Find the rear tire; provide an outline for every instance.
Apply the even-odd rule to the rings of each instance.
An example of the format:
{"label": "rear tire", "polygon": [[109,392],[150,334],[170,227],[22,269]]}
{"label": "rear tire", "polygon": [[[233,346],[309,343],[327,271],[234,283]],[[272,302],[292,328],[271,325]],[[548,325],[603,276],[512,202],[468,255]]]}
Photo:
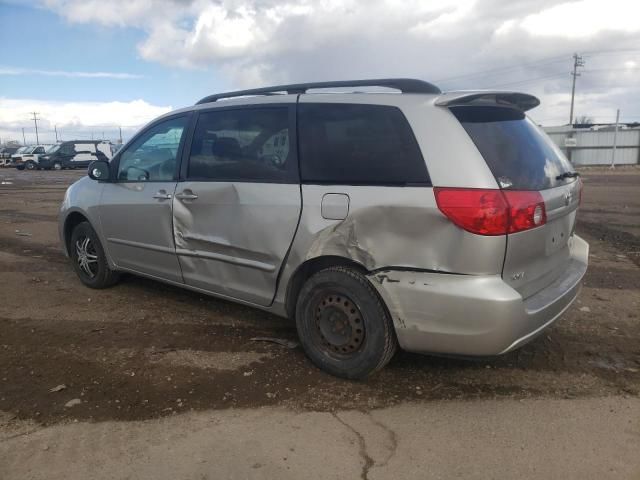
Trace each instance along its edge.
{"label": "rear tire", "polygon": [[62,164],[59,162],[55,162],[52,164],[52,168],[55,170],[62,170]]}
{"label": "rear tire", "polygon": [[75,227],[72,233],[69,245],[69,251],[73,266],[81,282],[85,285],[91,288],[100,289],[109,287],[115,284],[119,279],[119,273],[110,269],[106,257],[104,250],[96,233],[88,222],[82,222]]}
{"label": "rear tire", "polygon": [[300,340],[305,352],[316,366],[336,376],[351,379],[363,379],[384,367],[391,359],[397,349],[397,341],[392,321],[382,301],[373,287],[363,275],[351,269],[342,267],[333,267],[321,271],[310,277],[304,285],[298,297],[296,308],[296,323]]}
{"label": "rear tire", "polygon": [[25,166],[23,165],[19,165],[15,167],[17,168],[16,169],[21,171],[25,169]]}

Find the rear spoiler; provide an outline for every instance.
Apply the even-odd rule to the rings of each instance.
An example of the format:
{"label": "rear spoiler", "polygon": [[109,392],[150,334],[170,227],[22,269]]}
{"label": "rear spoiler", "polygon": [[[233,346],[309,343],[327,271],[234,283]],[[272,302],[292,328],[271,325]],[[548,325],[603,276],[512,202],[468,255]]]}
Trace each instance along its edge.
{"label": "rear spoiler", "polygon": [[449,92],[441,95],[435,100],[435,105],[447,107],[453,106],[472,105],[481,105],[506,106],[516,108],[522,111],[526,111],[535,108],[540,104],[540,100],[536,97],[532,95],[521,93],[505,91],[462,91],[458,92]]}

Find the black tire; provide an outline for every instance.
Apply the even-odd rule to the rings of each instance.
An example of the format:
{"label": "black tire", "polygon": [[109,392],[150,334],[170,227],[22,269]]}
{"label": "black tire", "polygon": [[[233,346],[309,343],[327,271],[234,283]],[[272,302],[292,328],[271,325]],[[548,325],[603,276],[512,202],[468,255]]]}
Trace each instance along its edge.
{"label": "black tire", "polygon": [[28,170],[35,170],[37,167],[36,163],[32,161],[28,161],[27,163],[26,161],[25,168]]}
{"label": "black tire", "polygon": [[62,170],[63,168],[61,163],[59,162],[55,162],[52,164],[52,168],[55,170]]}
{"label": "black tire", "polygon": [[296,322],[299,338],[306,353],[316,366],[336,376],[351,379],[363,379],[384,367],[391,359],[397,349],[397,341],[392,321],[381,299],[373,287],[363,275],[351,269],[343,267],[333,267],[319,271],[310,277],[303,286],[297,300],[296,311]]}
{"label": "black tire", "polygon": [[15,167],[17,168],[16,169],[21,171],[25,169],[25,166],[23,165],[19,165]]}
{"label": "black tire", "polygon": [[95,231],[88,222],[83,222],[74,227],[69,244],[69,251],[74,270],[83,284],[91,288],[100,289],[109,287],[115,284],[119,278],[119,273],[110,269],[106,257],[104,250]]}

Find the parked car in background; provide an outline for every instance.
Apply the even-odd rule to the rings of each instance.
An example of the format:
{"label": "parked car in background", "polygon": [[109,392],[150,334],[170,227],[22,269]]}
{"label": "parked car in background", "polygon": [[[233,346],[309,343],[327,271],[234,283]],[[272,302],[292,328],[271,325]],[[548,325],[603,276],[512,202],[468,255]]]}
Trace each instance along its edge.
{"label": "parked car in background", "polygon": [[50,148],[50,145],[37,145],[33,146],[25,147],[25,150],[19,153],[12,155],[12,164],[16,169],[21,170],[27,169],[32,170],[38,169],[38,160],[40,155],[44,154],[47,149]]}
{"label": "parked car in background", "polygon": [[[533,95],[503,91],[442,92],[430,83],[408,78],[290,85],[207,96],[194,106],[172,112],[153,121],[122,148],[111,162],[95,161],[84,177],[68,188],[59,214],[61,243],[82,283],[96,289],[115,284],[120,272],[129,272],[249,305],[294,319],[304,351],[316,365],[337,376],[360,379],[385,366],[398,347],[414,352],[478,357],[507,353],[532,340],[559,318],[577,297],[588,262],[588,244],[574,233],[582,183],[563,154],[524,112],[540,104]],[[392,87],[402,93],[307,93],[314,88]]]}
{"label": "parked car in background", "polygon": [[16,158],[20,157],[21,154],[26,152],[27,151],[33,147],[27,146],[22,146],[17,149],[15,153],[10,155],[9,161],[7,162],[5,166],[15,167],[15,166],[14,162]]}
{"label": "parked car in background", "polygon": [[86,168],[93,160],[110,160],[113,155],[113,145],[107,141],[70,140],[62,142],[54,146],[39,158],[39,168],[59,170],[63,169]]}
{"label": "parked car in background", "polygon": [[11,156],[17,152],[21,147],[3,147],[0,151],[0,167],[7,167],[11,165]]}

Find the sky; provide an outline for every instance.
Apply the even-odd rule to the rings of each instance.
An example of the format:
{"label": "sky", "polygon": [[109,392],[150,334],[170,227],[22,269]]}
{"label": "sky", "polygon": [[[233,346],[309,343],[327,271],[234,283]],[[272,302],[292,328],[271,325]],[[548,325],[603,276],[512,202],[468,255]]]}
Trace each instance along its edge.
{"label": "sky", "polygon": [[640,121],[640,3],[636,0],[115,0],[0,0],[0,141],[14,140],[36,142],[32,111],[37,113],[40,143],[51,142],[57,139],[120,138],[120,131],[125,141],[141,126],[162,113],[191,104],[211,93],[291,82],[396,77],[420,78],[435,83],[443,90],[492,89],[524,91],[538,96],[543,103],[529,115],[544,126],[568,124],[574,52],[582,56],[584,63],[577,78],[575,116],[587,116],[598,122],[614,122],[618,107],[624,122]]}

